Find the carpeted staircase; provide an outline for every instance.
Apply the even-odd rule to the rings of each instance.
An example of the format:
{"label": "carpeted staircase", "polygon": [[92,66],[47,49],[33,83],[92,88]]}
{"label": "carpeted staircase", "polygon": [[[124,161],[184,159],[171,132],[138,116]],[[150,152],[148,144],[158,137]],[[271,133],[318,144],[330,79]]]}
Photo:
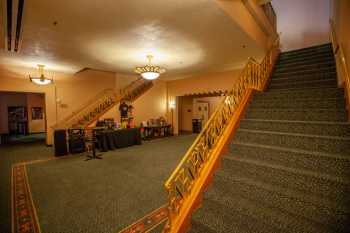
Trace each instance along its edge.
{"label": "carpeted staircase", "polygon": [[220,168],[216,173],[213,183],[203,197],[203,206],[193,214],[191,233],[204,233],[293,232],[321,233],[350,232],[349,218],[350,202],[350,126],[347,120],[343,90],[337,87],[335,62],[330,44],[288,52],[281,54],[275,68],[268,90],[254,95],[232,143],[228,154],[224,156]]}

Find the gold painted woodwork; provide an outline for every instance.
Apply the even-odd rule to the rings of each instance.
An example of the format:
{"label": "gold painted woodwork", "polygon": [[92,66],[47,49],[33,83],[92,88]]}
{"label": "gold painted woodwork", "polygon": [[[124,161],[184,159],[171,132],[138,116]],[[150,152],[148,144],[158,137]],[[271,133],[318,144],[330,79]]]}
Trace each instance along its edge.
{"label": "gold painted woodwork", "polygon": [[171,233],[186,232],[190,225],[190,221],[192,214],[201,204],[201,195],[211,181],[214,173],[219,165],[221,156],[226,149],[239,123],[241,117],[254,90],[262,91],[266,87],[274,65],[279,53],[279,37],[273,44],[263,60],[260,64],[251,57],[248,61],[240,75],[238,81],[230,91],[226,93],[225,97],[216,109],[181,161],[164,185],[168,196],[169,217],[164,229],[163,233]]}
{"label": "gold painted woodwork", "polygon": [[338,42],[336,33],[335,32],[334,22],[330,19],[331,31],[331,38],[332,46],[336,62],[341,67],[344,79],[342,85],[344,88],[345,96],[347,104],[348,116],[348,121],[350,121],[350,79],[349,64],[344,52],[343,46],[342,44]]}

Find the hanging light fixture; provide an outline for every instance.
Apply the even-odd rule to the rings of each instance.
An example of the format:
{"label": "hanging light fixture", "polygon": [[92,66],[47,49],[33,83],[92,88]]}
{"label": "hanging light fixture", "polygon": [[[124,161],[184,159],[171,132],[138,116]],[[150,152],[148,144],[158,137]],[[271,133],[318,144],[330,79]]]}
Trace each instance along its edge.
{"label": "hanging light fixture", "polygon": [[53,83],[53,79],[51,77],[51,79],[44,76],[44,67],[46,66],[42,65],[38,65],[38,68],[39,72],[38,70],[39,76],[37,77],[33,77],[29,75],[29,77],[30,81],[36,84],[41,85],[47,85]]}
{"label": "hanging light fixture", "polygon": [[152,55],[147,55],[148,63],[149,64],[141,67],[137,67],[135,68],[135,72],[141,75],[144,79],[151,80],[157,79],[160,75],[160,74],[165,72],[165,69],[161,68],[162,67],[152,65],[152,61],[153,57]]}

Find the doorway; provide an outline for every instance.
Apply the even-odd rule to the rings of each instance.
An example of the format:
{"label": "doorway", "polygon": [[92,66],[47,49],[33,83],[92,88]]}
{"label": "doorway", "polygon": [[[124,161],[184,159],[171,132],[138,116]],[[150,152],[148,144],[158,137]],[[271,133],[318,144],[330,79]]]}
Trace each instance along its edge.
{"label": "doorway", "polygon": [[221,93],[214,93],[210,94],[202,94],[183,96],[178,97],[178,128],[179,134],[198,133],[203,128],[210,117],[214,112],[216,108],[219,104],[223,97]]}
{"label": "doorway", "polygon": [[41,142],[46,140],[46,125],[45,102],[45,94],[43,93],[8,92],[0,92],[0,144],[9,144],[25,142]]}

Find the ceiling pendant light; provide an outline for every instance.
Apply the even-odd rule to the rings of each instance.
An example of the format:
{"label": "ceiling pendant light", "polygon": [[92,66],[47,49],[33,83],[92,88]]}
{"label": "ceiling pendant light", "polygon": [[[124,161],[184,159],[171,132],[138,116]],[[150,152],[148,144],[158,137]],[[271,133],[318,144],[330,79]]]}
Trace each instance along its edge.
{"label": "ceiling pendant light", "polygon": [[151,55],[147,55],[148,63],[149,64],[141,67],[137,67],[135,68],[135,72],[139,74],[145,79],[149,80],[153,80],[157,79],[160,75],[160,74],[165,72],[165,69],[161,68],[162,67],[152,65],[151,62],[153,58],[153,56]]}
{"label": "ceiling pendant light", "polygon": [[46,66],[42,65],[38,65],[39,75],[38,77],[31,77],[29,74],[29,77],[30,81],[38,85],[47,85],[53,83],[53,79],[47,78],[44,76],[44,67]]}

